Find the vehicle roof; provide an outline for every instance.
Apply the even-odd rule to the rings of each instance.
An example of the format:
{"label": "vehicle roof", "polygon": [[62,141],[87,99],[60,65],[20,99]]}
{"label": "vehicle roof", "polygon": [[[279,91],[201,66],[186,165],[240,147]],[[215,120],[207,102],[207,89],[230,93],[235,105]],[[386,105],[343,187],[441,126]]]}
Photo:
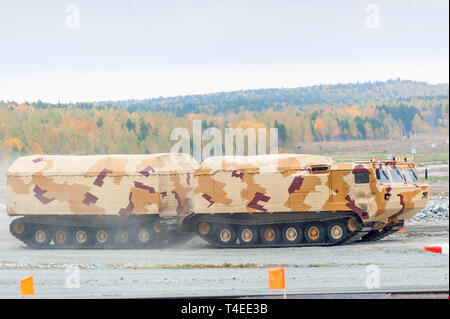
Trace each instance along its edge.
{"label": "vehicle roof", "polygon": [[188,154],[178,153],[158,153],[156,154],[123,154],[101,155],[35,155],[19,157],[12,164],[7,171],[5,175],[18,175],[22,176],[27,175],[40,174],[45,176],[60,175],[72,175],[95,176],[99,174],[106,169],[112,171],[107,174],[111,176],[118,175],[136,175],[165,174],[176,173],[193,172],[198,168],[199,164],[193,157]]}
{"label": "vehicle roof", "polygon": [[293,170],[306,169],[312,166],[331,166],[334,162],[331,157],[327,156],[304,154],[269,154],[265,155],[243,156],[227,156],[211,157],[204,160],[200,165],[200,167],[195,174],[211,174],[217,171],[228,171],[241,170],[249,172],[281,172],[289,170]]}

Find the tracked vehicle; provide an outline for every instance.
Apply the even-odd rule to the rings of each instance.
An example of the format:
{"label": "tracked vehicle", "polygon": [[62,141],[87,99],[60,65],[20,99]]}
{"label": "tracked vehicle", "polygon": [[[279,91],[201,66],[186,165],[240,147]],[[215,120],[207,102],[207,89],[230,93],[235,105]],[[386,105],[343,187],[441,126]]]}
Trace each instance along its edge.
{"label": "tracked vehicle", "polygon": [[194,213],[186,217],[183,223],[184,228],[195,232],[207,241],[218,247],[256,247],[281,246],[332,245],[353,242],[359,240],[367,241],[380,239],[396,231],[403,226],[404,220],[410,218],[424,208],[429,196],[429,186],[422,184],[414,163],[403,157],[398,157],[391,160],[376,160],[343,164],[334,163],[330,157],[309,155],[281,154],[250,157],[219,157],[206,159],[195,173],[198,184],[194,191]]}
{"label": "tracked vehicle", "polygon": [[189,237],[192,234],[177,232],[178,224],[192,208],[190,196],[194,188],[192,182],[193,172],[198,168],[198,164],[191,156],[183,154],[152,154],[150,155],[106,155],[84,156],[26,156],[17,159],[7,171],[7,213],[12,216],[23,215],[11,223],[10,230],[13,235],[28,245],[38,248],[119,248],[156,247]]}
{"label": "tracked vehicle", "polygon": [[425,207],[429,196],[429,186],[422,183],[414,163],[404,157],[387,160],[373,159],[367,162],[335,163],[330,157],[299,154],[217,157],[207,159],[200,164],[187,154],[153,154],[147,155],[44,156],[27,156],[17,159],[7,171],[7,211],[10,216],[22,216],[13,220],[10,226],[11,233],[28,245],[37,248],[121,248],[160,247],[171,242],[184,242],[196,234],[216,247],[271,247],[319,245],[323,246],[380,239],[398,230],[406,219],[410,218]]}

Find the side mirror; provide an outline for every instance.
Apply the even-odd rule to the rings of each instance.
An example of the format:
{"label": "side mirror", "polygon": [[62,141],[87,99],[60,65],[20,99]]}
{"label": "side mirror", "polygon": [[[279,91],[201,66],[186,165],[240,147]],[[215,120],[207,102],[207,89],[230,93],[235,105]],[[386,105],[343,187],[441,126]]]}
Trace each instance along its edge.
{"label": "side mirror", "polygon": [[425,168],[425,179],[428,179],[428,170],[429,169]]}

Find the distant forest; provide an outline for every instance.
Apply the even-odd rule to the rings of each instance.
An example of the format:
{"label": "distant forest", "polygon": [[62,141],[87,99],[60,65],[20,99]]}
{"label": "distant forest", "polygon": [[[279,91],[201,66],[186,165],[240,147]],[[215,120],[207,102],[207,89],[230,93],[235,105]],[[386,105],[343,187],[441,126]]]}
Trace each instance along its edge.
{"label": "distant forest", "polygon": [[202,120],[202,128],[215,127],[223,131],[226,127],[235,128],[278,128],[279,144],[283,151],[290,151],[300,143],[320,141],[386,139],[406,138],[419,134],[449,134],[449,84],[430,85],[426,83],[400,80],[347,84],[325,85],[288,89],[262,89],[153,99],[66,104],[51,104],[40,101],[20,104],[10,101],[0,102],[0,153],[4,156],[41,153],[56,154],[152,153],[169,151],[174,142],[169,139],[172,128],[181,127],[192,131],[192,122],[196,119]]}

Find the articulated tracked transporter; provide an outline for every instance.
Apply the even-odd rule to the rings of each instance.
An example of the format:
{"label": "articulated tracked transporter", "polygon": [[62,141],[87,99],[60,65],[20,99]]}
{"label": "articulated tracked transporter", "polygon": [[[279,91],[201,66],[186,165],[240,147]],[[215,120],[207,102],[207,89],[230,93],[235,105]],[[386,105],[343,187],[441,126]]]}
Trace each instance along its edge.
{"label": "articulated tracked transporter", "polygon": [[217,247],[261,247],[329,245],[380,239],[398,230],[405,221],[423,209],[428,201],[430,187],[422,183],[414,163],[403,157],[390,160],[373,160],[365,162],[334,163],[331,157],[299,154],[212,157],[199,164],[189,154],[165,154],[143,155],[48,156],[27,156],[16,159],[7,172],[7,211],[10,216],[22,216],[12,221],[10,228],[12,234],[30,246],[41,248],[116,248],[159,247],[164,243],[186,241],[195,234]]}

